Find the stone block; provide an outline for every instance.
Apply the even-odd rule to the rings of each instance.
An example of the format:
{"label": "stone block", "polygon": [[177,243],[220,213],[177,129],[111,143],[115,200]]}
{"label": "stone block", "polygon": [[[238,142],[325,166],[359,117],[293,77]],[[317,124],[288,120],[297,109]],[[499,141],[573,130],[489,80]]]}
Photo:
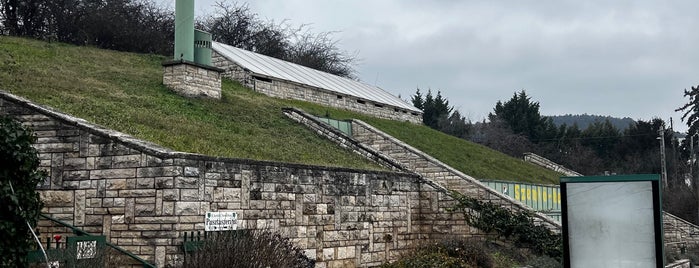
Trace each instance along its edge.
{"label": "stone block", "polygon": [[178,176],[182,175],[182,168],[178,166],[168,166],[166,167],[154,167],[138,168],[136,173],[137,177],[153,177],[174,176]]}
{"label": "stone block", "polygon": [[184,168],[184,176],[189,177],[198,177],[200,173],[199,168],[195,167],[190,167],[188,166]]}
{"label": "stone block", "polygon": [[162,199],[165,201],[174,201],[179,200],[179,191],[181,190],[175,189],[163,189],[162,192]]}
{"label": "stone block", "polygon": [[101,226],[103,223],[103,219],[102,215],[86,215],[84,224],[87,226]]}
{"label": "stone block", "polygon": [[113,228],[115,225],[113,224],[124,224],[125,222],[124,215],[114,215],[112,217],[111,215],[112,224]]}
{"label": "stone block", "polygon": [[84,158],[65,158],[63,164],[64,170],[78,170],[85,169],[86,167],[86,159]]}
{"label": "stone block", "polygon": [[178,188],[194,188],[198,189],[199,188],[198,183],[199,185],[198,181],[199,179],[195,177],[176,177],[175,180],[175,187]]}
{"label": "stone block", "polygon": [[237,188],[219,187],[218,187],[214,189],[214,201],[229,201],[227,202],[234,201],[239,201],[241,196],[241,189]]}
{"label": "stone block", "polygon": [[156,177],[154,181],[154,187],[159,189],[164,188],[170,188],[174,187],[174,177]]}
{"label": "stone block", "polygon": [[136,189],[132,190],[120,190],[119,193],[119,197],[155,197],[156,195],[156,190],[154,189]]}
{"label": "stone block", "polygon": [[191,202],[177,201],[179,202],[175,202],[175,214],[180,215],[199,215],[200,213],[200,206],[199,202]]}
{"label": "stone block", "polygon": [[175,211],[175,202],[163,201],[162,206],[162,214],[165,215],[174,215]]}
{"label": "stone block", "polygon": [[155,184],[155,178],[138,178],[136,181],[136,187],[139,188],[154,188]]}
{"label": "stone block", "polygon": [[323,248],[322,253],[322,260],[325,261],[329,261],[335,259],[335,249],[333,248]]}
{"label": "stone block", "polygon": [[74,196],[73,191],[59,191],[47,190],[45,191],[39,191],[40,197],[43,203],[48,204],[53,207],[64,206],[74,206]]}
{"label": "stone block", "polygon": [[135,198],[135,203],[138,204],[155,204],[156,202],[156,198],[154,197],[143,197],[139,198]]}
{"label": "stone block", "polygon": [[112,159],[111,163],[112,167],[117,168],[132,168],[139,167],[141,163],[141,159],[142,155],[140,154],[136,154],[134,155],[124,155],[114,156]]}
{"label": "stone block", "polygon": [[185,201],[197,201],[200,199],[199,196],[199,189],[181,189],[180,192],[180,200]]}
{"label": "stone block", "polygon": [[221,179],[221,174],[219,173],[212,173],[208,172],[206,173],[205,174],[205,178],[208,180],[217,180]]}
{"label": "stone block", "polygon": [[101,179],[122,178],[134,178],[135,176],[136,170],[134,169],[103,169],[99,170],[91,170],[90,173],[90,179]]}
{"label": "stone block", "polygon": [[194,216],[180,216],[179,219],[179,223],[196,223],[194,224],[202,223],[204,222],[204,218],[203,215],[198,215]]}

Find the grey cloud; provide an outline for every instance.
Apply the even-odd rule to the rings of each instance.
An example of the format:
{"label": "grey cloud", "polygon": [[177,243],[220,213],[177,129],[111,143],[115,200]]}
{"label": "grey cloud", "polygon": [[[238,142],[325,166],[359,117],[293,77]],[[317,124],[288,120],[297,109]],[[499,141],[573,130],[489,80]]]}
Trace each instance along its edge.
{"label": "grey cloud", "polygon": [[276,20],[289,19],[293,24],[312,23],[314,29],[322,31],[337,30],[342,50],[357,51],[362,60],[357,67],[361,79],[370,84],[376,84],[405,99],[414,93],[415,87],[438,89],[465,114],[478,121],[490,112],[496,101],[509,99],[514,91],[525,89],[541,104],[542,110],[546,114],[589,113],[647,119],[656,116],[668,120],[671,115],[679,122],[679,114],[672,111],[683,103],[682,90],[699,83],[696,72],[699,68],[699,35],[695,31],[699,18],[694,14],[699,8],[697,1],[457,1],[337,1],[263,0],[249,3],[252,9],[265,17]]}

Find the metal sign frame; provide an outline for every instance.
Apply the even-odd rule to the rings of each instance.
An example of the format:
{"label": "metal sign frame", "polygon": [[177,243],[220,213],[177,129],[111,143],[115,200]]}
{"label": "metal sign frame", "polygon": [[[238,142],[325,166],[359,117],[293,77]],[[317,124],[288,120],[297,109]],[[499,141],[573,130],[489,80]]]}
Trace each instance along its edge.
{"label": "metal sign frame", "polygon": [[561,200],[563,235],[564,267],[569,268],[571,265],[570,230],[568,204],[568,186],[571,184],[588,183],[607,183],[640,182],[647,182],[651,183],[652,191],[653,215],[653,219],[655,258],[656,267],[664,267],[663,229],[662,220],[662,202],[660,176],[656,174],[645,174],[641,175],[628,175],[606,176],[570,177],[561,177],[560,181],[561,189]]}

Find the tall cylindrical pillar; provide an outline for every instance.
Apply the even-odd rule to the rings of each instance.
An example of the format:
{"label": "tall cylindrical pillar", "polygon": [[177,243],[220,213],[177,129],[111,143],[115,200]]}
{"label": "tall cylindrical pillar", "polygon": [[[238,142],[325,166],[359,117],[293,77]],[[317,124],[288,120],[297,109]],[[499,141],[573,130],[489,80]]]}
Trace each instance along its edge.
{"label": "tall cylindrical pillar", "polygon": [[176,0],[175,29],[174,60],[179,60],[194,61],[194,0]]}

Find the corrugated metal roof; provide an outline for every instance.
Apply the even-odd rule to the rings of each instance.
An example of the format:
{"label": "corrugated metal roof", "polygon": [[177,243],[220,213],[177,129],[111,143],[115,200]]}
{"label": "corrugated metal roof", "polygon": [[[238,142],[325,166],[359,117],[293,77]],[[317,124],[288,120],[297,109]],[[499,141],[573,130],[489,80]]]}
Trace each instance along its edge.
{"label": "corrugated metal roof", "polygon": [[421,111],[410,104],[378,87],[303,66],[271,57],[238,48],[217,42],[213,42],[212,47],[215,51],[244,68],[249,69],[252,73],[279,79],[285,80],[320,88],[363,99],[408,110],[408,111],[422,113]]}

